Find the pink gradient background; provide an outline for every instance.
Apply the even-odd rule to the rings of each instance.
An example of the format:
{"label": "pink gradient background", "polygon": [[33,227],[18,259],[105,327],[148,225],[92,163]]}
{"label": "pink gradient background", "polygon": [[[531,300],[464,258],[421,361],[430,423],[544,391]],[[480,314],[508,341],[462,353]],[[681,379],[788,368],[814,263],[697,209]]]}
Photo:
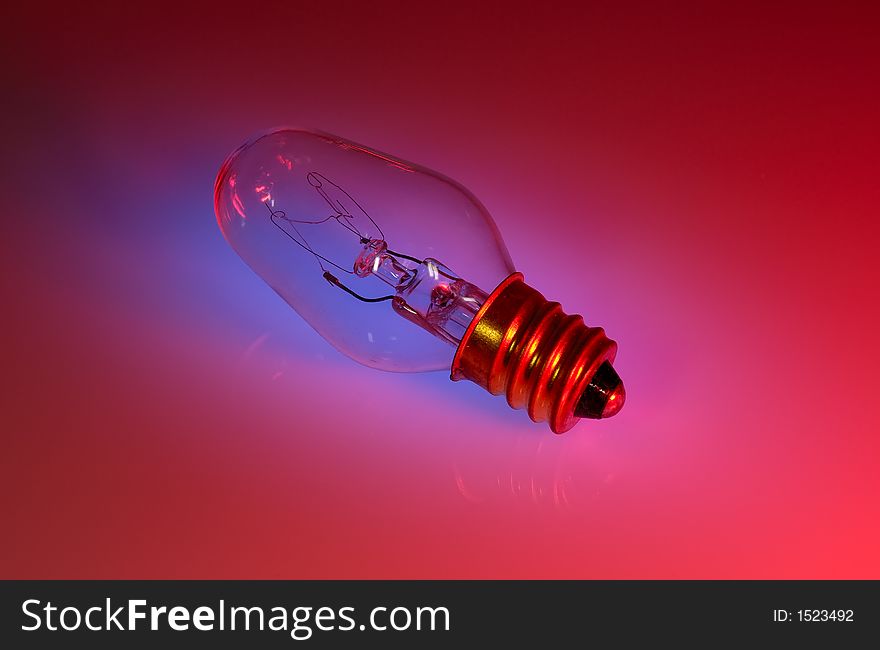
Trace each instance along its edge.
{"label": "pink gradient background", "polygon": [[[624,3],[581,9],[364,4],[306,3],[277,10],[266,4],[97,8],[28,5],[5,19],[2,271],[4,344],[0,578],[487,578],[880,578],[878,256],[880,65],[876,12],[863,3],[814,9],[799,3],[736,3],[736,7]],[[450,382],[445,374],[395,375],[368,370],[337,354],[244,265],[223,240],[212,213],[213,177],[226,154],[255,132],[281,124],[314,126],[437,169],[469,187],[489,207],[525,279],[620,342],[617,367],[627,385],[628,403],[617,419],[580,425],[560,438],[471,384]]]}

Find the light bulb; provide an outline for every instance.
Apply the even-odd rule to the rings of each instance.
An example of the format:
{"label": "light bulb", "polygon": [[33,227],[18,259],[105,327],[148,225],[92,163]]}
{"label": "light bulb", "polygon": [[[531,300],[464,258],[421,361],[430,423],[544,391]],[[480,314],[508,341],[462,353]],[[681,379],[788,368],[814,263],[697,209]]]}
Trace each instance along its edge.
{"label": "light bulb", "polygon": [[496,395],[505,393],[511,407],[524,408],[535,422],[546,421],[555,433],[565,432],[582,417],[603,418],[616,414],[626,398],[623,386],[612,366],[617,347],[600,329],[585,326],[581,317],[568,315],[526,283],[515,269],[495,223],[480,202],[462,186],[440,174],[328,134],[298,129],[279,129],[257,137],[233,152],[221,167],[215,186],[215,212],[224,237],[248,265],[335,348],[358,362],[377,369],[410,372],[447,369],[454,380],[469,379]]}

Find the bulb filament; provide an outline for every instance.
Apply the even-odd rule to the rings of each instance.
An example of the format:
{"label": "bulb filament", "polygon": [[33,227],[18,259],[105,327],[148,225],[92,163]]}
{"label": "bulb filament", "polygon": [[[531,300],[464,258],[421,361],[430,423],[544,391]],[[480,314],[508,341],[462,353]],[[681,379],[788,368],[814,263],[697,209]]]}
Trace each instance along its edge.
{"label": "bulb filament", "polygon": [[[382,228],[348,192],[319,172],[309,172],[306,179],[334,213],[320,219],[292,219],[284,210],[276,208],[274,199],[264,186],[259,187],[271,221],[284,235],[315,258],[325,280],[357,300],[367,303],[392,302],[392,307],[397,313],[448,343],[457,345],[487,297],[484,291],[456,275],[453,271],[437,260],[430,258],[423,259],[389,249]],[[355,236],[362,247],[350,267],[343,261],[335,261],[313,248],[300,226],[329,226],[334,222]],[[394,293],[375,297],[364,296],[343,283],[328,266],[348,275],[362,278],[375,277],[394,289]]]}

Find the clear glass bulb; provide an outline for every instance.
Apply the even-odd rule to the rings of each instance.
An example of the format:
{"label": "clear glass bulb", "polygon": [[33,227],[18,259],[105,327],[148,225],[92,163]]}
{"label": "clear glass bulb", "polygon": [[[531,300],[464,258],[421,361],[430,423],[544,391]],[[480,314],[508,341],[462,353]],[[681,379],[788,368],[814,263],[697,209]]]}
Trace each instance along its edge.
{"label": "clear glass bulb", "polygon": [[477,311],[493,289],[515,270],[495,223],[477,199],[461,185],[437,173],[331,135],[299,129],[279,129],[253,139],[231,154],[222,166],[215,185],[215,212],[223,235],[244,261],[320,334],[342,353],[367,366],[389,371],[421,371],[449,369],[458,344]]}
{"label": "clear glass bulb", "polygon": [[600,328],[586,326],[579,315],[570,315],[527,284],[513,266],[500,234],[488,212],[468,190],[442,175],[328,134],[283,128],[258,137],[235,151],[223,164],[215,184],[215,210],[222,233],[246,263],[333,346],[356,361],[377,369],[408,372],[448,369],[453,380],[470,379],[495,395],[505,394],[511,407],[526,409],[534,421],[546,421],[557,434],[569,429],[582,417],[602,419],[619,412],[626,394],[612,365],[617,347]]}

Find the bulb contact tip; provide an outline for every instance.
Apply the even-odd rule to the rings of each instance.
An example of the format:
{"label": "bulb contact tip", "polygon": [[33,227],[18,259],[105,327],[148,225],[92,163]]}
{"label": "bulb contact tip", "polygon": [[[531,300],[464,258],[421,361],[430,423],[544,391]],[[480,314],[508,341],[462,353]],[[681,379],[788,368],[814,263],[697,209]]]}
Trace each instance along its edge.
{"label": "bulb contact tip", "polygon": [[603,419],[611,417],[620,411],[625,401],[625,391],[622,381],[609,361],[604,361],[596,371],[583,393],[575,408],[575,417],[595,419]]}

